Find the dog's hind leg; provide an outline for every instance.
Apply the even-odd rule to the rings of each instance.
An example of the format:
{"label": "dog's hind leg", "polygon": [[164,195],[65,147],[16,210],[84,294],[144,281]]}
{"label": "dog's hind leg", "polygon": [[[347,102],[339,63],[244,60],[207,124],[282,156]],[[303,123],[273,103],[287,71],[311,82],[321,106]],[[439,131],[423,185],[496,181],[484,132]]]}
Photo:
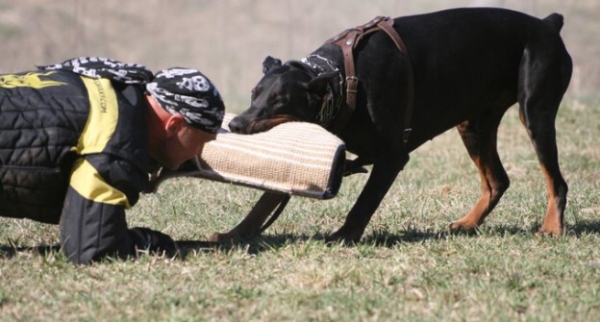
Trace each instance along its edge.
{"label": "dog's hind leg", "polygon": [[479,171],[481,182],[481,195],[469,213],[460,219],[450,224],[450,230],[471,230],[482,224],[487,215],[491,212],[498,202],[503,194],[509,186],[509,179],[503,167],[497,151],[497,129],[504,113],[509,105],[505,107],[493,109],[497,112],[491,115],[486,114],[482,117],[475,120],[467,121],[457,126],[458,130],[471,158],[477,167]]}
{"label": "dog's hind leg", "polygon": [[537,155],[546,183],[547,209],[544,221],[538,233],[545,235],[558,236],[563,232],[564,211],[566,206],[568,186],[562,176],[559,166],[556,138],[555,120],[560,103],[570,80],[572,69],[572,61],[562,45],[555,48],[549,48],[545,47],[539,50],[526,50],[522,59],[519,78],[519,90],[518,99],[520,106],[520,118],[526,128]]}

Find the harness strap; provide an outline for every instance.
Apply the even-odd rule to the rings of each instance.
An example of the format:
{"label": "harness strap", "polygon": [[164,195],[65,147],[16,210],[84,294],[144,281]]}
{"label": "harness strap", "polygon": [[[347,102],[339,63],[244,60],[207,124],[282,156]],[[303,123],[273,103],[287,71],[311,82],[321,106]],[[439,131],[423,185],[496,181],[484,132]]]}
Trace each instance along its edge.
{"label": "harness strap", "polygon": [[340,111],[339,121],[335,130],[339,133],[347,124],[356,107],[356,102],[358,83],[359,79],[356,75],[353,51],[363,36],[377,31],[382,30],[390,37],[400,52],[406,56],[407,60],[407,87],[406,106],[403,130],[403,142],[407,144],[411,130],[410,125],[414,101],[414,74],[412,64],[406,45],[393,27],[394,21],[388,17],[378,16],[367,23],[355,28],[348,29],[327,41],[326,43],[332,43],[340,47],[343,53],[346,78],[346,104],[347,108]]}
{"label": "harness strap", "polygon": [[414,102],[414,75],[412,63],[406,45],[393,27],[394,21],[388,18],[377,24],[393,41],[400,52],[404,53],[408,60],[407,67],[407,80],[406,107],[404,120],[403,137],[403,143],[407,143],[412,130],[410,126]]}
{"label": "harness strap", "polygon": [[338,128],[340,130],[345,127],[356,108],[356,100],[358,83],[358,79],[356,76],[353,53],[353,49],[356,43],[358,36],[364,31],[356,29],[349,32],[345,38],[342,38],[335,43],[337,45],[342,49],[344,60],[344,65],[346,77],[345,76],[346,86],[346,103],[347,109],[342,111]]}

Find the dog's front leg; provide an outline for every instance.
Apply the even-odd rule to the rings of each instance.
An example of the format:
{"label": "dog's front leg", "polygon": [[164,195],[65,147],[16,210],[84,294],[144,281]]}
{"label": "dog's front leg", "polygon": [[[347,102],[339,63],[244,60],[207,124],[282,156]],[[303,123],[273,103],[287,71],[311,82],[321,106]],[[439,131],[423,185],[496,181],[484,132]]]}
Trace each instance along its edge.
{"label": "dog's front leg", "polygon": [[260,230],[263,224],[276,207],[283,201],[286,195],[284,194],[273,192],[265,192],[261,197],[257,203],[243,220],[235,227],[227,233],[215,233],[208,238],[208,241],[215,242],[227,242],[246,239],[253,237],[260,234]]}
{"label": "dog's front leg", "polygon": [[388,150],[388,153],[377,158],[374,161],[371,174],[357,200],[348,214],[344,224],[338,231],[326,238],[326,242],[334,242],[341,241],[347,243],[354,243],[359,241],[373,214],[376,210],[397,176],[409,159],[408,153],[401,147],[402,151],[394,153]]}

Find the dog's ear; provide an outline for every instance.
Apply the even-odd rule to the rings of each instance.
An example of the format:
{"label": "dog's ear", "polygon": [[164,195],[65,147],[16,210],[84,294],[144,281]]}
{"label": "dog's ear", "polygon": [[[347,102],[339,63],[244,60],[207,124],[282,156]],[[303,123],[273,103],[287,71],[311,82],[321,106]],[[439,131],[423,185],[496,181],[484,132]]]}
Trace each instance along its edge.
{"label": "dog's ear", "polygon": [[280,59],[274,58],[270,56],[267,56],[263,62],[263,74],[265,74],[274,68],[281,67],[282,65],[282,63]]}
{"label": "dog's ear", "polygon": [[330,80],[335,77],[339,75],[339,71],[332,71],[330,72],[322,73],[317,76],[311,80],[308,84],[308,91],[321,95],[327,94],[327,85]]}

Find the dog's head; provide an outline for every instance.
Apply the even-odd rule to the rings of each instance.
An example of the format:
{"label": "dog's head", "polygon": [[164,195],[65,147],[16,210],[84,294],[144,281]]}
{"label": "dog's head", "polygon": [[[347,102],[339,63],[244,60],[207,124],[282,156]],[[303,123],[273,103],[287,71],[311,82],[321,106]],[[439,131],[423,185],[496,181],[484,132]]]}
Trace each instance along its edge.
{"label": "dog's head", "polygon": [[303,63],[296,61],[291,61],[284,64],[278,59],[268,56],[263,63],[263,71],[264,75],[252,91],[251,104],[248,109],[230,121],[229,127],[232,132],[248,134],[266,131],[279,124],[291,121],[301,121],[318,123],[317,118],[324,97],[327,93],[327,82],[339,73],[326,73],[318,75]]}

